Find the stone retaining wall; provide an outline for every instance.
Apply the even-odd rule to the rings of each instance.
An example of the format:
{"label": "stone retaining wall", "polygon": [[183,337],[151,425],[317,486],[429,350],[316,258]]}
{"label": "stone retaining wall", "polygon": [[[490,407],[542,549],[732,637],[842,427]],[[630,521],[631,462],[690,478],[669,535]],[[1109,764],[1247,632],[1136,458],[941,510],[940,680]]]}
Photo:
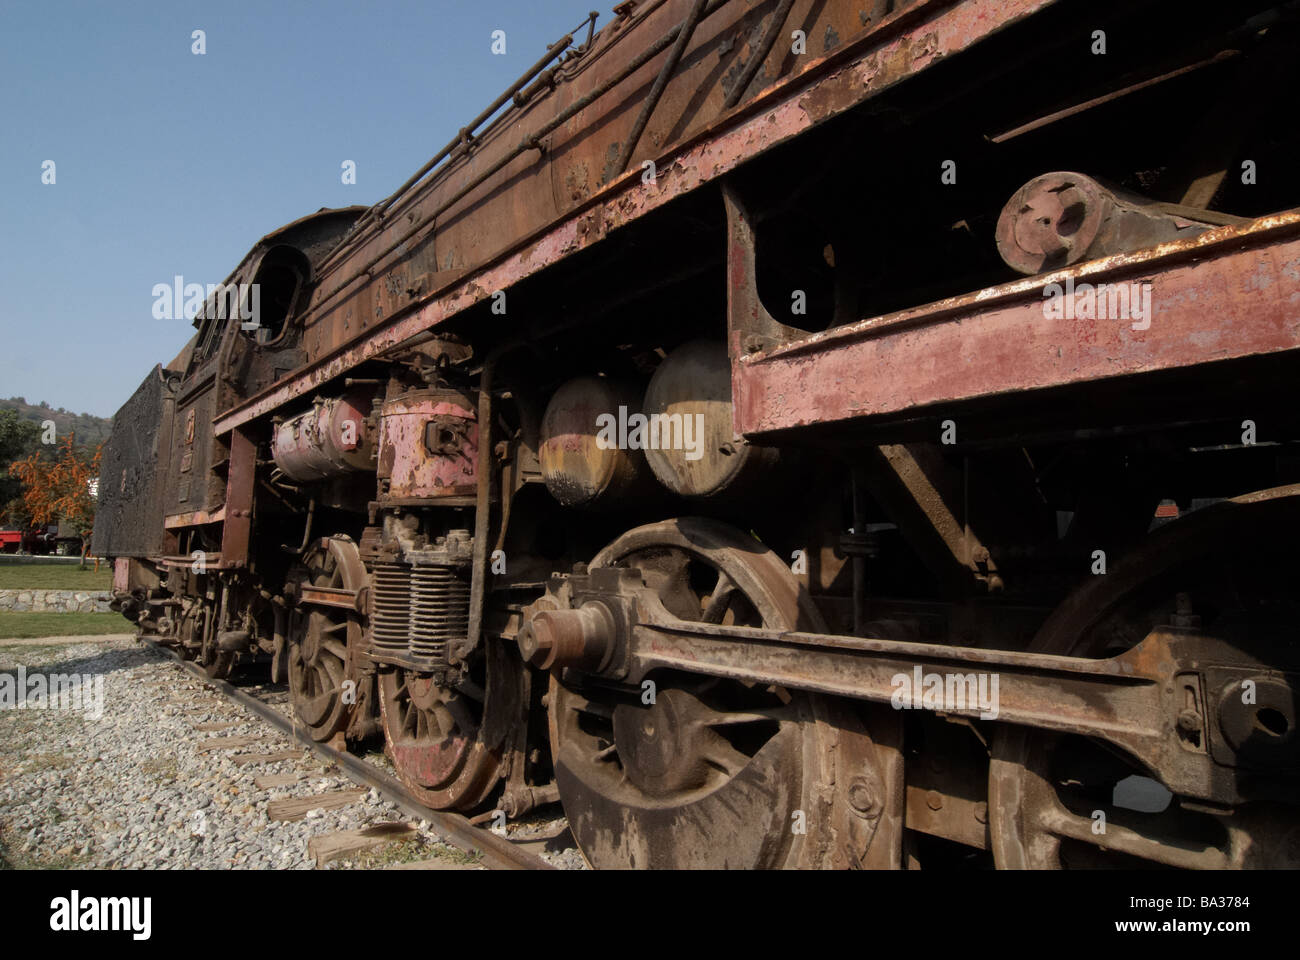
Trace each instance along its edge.
{"label": "stone retaining wall", "polygon": [[109,612],[110,591],[42,590],[24,590],[6,589],[0,591],[0,611],[61,612]]}

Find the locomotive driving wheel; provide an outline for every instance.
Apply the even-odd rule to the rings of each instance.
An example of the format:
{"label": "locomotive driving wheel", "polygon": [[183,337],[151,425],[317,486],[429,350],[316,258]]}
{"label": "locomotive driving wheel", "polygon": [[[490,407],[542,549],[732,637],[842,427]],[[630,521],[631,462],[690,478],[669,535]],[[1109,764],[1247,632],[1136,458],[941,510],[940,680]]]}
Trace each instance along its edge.
{"label": "locomotive driving wheel", "polygon": [[380,676],[380,706],[387,752],[401,781],[425,804],[436,809],[471,809],[482,802],[498,780],[502,753],[520,705],[521,667],[499,643],[487,643],[469,657],[466,678],[452,686],[434,675],[398,668],[385,669]]}
{"label": "locomotive driving wheel", "polygon": [[[574,837],[588,862],[595,868],[771,868],[821,865],[829,855],[821,832],[839,724],[828,722],[834,706],[818,696],[686,674],[656,675],[652,699],[645,688],[625,689],[567,671],[552,676],[548,709],[556,780]],[[683,620],[784,629],[819,629],[820,618],[781,559],[752,538],[714,520],[682,519],[648,525],[628,532],[598,554],[590,566],[635,568],[671,615]]]}
{"label": "locomotive driving wheel", "polygon": [[[297,718],[306,726],[314,740],[325,743],[347,728],[350,704],[344,694],[344,683],[348,678],[348,650],[361,642],[361,626],[356,613],[330,606],[298,605],[291,610],[288,627],[288,679],[291,698]],[[296,580],[305,585],[356,591],[364,584],[366,575],[356,545],[346,538],[333,537],[320,539],[304,553]]]}
{"label": "locomotive driving wheel", "polygon": [[[1235,781],[1246,802],[1205,802],[1173,795],[1132,757],[1089,738],[1016,727],[1003,727],[994,743],[989,784],[990,829],[995,863],[999,868],[1034,869],[1157,866],[1181,868],[1300,867],[1300,776],[1295,689],[1279,666],[1295,672],[1298,650],[1293,638],[1300,607],[1295,588],[1300,569],[1294,546],[1300,533],[1300,495],[1286,488],[1216,505],[1165,526],[1133,557],[1074,593],[1043,626],[1035,640],[1034,652],[1086,657],[1112,657],[1138,644],[1154,626],[1174,626],[1215,638],[1213,650],[1200,665],[1207,677],[1204,708],[1183,713],[1169,732],[1202,750],[1201,738],[1220,752],[1228,745],[1235,757]],[[1256,680],[1254,698],[1242,697],[1242,679]]]}

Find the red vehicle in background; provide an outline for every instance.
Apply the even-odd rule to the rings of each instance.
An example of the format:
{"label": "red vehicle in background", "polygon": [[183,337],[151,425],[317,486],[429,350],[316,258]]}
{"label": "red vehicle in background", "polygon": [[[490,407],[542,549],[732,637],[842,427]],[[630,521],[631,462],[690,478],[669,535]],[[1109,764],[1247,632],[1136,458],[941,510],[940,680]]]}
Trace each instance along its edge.
{"label": "red vehicle in background", "polygon": [[0,552],[18,554],[45,555],[54,554],[76,556],[80,554],[82,546],[82,538],[72,533],[66,525],[51,524],[33,527],[25,531],[17,528],[11,527],[0,530]]}

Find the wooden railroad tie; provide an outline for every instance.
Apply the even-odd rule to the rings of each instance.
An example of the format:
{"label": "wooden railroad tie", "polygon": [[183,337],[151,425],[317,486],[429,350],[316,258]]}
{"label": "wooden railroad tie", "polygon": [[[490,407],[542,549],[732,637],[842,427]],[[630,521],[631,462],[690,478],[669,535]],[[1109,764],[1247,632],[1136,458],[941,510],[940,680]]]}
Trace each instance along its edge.
{"label": "wooden railroad tie", "polygon": [[389,843],[406,839],[417,834],[416,824],[410,822],[395,821],[374,824],[366,828],[340,831],[310,838],[308,844],[308,852],[315,860],[318,868],[330,861],[345,858],[353,854],[377,848]]}
{"label": "wooden railroad tie", "polygon": [[303,779],[303,775],[299,773],[288,773],[286,774],[275,774],[258,776],[254,778],[254,784],[258,789],[267,790],[291,785]]}
{"label": "wooden railroad tie", "polygon": [[271,801],[268,805],[268,816],[270,820],[285,821],[294,821],[303,819],[309,811],[319,809],[328,810],[347,806],[355,802],[367,793],[367,789],[350,789],[329,792],[312,796]]}

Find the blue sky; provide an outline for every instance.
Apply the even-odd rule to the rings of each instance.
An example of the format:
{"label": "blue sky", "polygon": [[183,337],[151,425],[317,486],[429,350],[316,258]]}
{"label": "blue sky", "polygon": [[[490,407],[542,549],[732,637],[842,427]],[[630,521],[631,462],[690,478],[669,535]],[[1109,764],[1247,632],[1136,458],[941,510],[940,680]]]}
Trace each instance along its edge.
{"label": "blue sky", "polygon": [[[220,0],[149,2],[5,2],[0,2],[0,394],[108,417],[125,401],[155,362],[170,360],[193,332],[185,320],[154,320],[152,288],[180,273],[189,282],[221,282],[260,235],[321,207],[374,203],[396,188],[559,38],[597,8],[605,25],[614,0],[504,0],[397,2],[311,2]],[[341,163],[356,161],[357,185],[341,184]],[[491,54],[491,34],[506,30],[506,55]],[[206,31],[206,54],[191,53],[195,29]],[[42,184],[43,162],[54,160],[56,183]]]}

